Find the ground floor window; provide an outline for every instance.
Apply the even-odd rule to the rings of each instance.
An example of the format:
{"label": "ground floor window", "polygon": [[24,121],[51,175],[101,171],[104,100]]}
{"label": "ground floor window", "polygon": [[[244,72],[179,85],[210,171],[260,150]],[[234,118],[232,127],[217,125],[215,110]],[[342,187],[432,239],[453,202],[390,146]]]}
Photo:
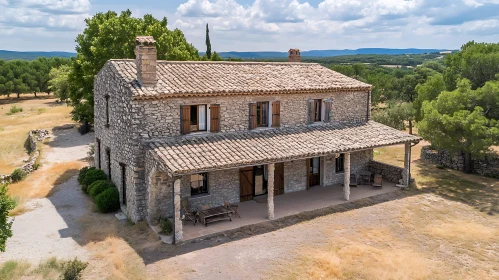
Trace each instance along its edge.
{"label": "ground floor window", "polygon": [[208,174],[206,173],[201,173],[197,174],[194,174],[190,176],[191,194],[191,196],[208,193]]}
{"label": "ground floor window", "polygon": [[344,154],[340,154],[340,156],[336,158],[336,167],[335,169],[337,173],[340,172],[344,172]]}

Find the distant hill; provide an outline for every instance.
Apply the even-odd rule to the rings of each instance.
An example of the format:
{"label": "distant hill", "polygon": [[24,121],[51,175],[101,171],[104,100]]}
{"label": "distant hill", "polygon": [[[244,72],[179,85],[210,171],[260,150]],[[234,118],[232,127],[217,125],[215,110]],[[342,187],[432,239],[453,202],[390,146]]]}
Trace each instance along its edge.
{"label": "distant hill", "polygon": [[0,50],[0,59],[9,60],[19,59],[24,60],[31,60],[35,59],[39,57],[66,57],[64,58],[72,57],[76,56],[76,53],[66,52],[20,52],[14,51]]}
{"label": "distant hill", "polygon": [[[370,54],[391,55],[416,54],[436,53],[448,50],[443,49],[418,49],[414,48],[402,49],[376,48],[360,48],[362,49],[348,50],[350,49],[340,50],[318,50],[302,51],[301,54],[302,57],[326,57],[350,55]],[[288,56],[288,52],[220,52],[219,55],[224,58],[238,58],[247,59],[278,58],[284,58]],[[202,51],[201,55],[205,53]]]}

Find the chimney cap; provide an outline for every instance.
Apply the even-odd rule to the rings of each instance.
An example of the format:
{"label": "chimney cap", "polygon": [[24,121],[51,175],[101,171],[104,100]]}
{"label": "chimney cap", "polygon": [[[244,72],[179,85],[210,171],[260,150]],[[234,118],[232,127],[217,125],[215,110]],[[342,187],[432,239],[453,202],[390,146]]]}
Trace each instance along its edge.
{"label": "chimney cap", "polygon": [[153,36],[137,36],[136,39],[136,46],[152,46],[154,45],[156,41],[154,40]]}

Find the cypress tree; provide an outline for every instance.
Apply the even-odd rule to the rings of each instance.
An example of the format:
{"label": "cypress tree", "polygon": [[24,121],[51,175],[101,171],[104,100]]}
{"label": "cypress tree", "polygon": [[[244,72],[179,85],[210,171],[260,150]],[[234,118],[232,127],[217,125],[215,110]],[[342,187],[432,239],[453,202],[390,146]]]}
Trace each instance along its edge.
{"label": "cypress tree", "polygon": [[206,55],[208,59],[211,59],[212,54],[211,51],[211,44],[209,36],[209,28],[207,23],[206,25]]}

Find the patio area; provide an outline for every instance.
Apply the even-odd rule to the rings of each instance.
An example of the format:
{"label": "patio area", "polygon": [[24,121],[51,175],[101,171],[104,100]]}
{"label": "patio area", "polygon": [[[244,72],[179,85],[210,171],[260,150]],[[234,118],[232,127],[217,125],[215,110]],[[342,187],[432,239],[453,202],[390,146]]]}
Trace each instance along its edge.
{"label": "patio area", "polygon": [[[305,191],[294,192],[276,196],[274,197],[275,219],[297,214],[301,212],[319,209],[339,204],[346,203],[343,193],[343,187],[339,184],[331,186],[323,187],[317,186]],[[191,222],[183,222],[183,239],[188,240],[253,224],[268,221],[267,202],[264,196],[259,198],[250,201],[239,203],[238,212],[241,218],[233,217],[231,221],[221,221],[209,224],[206,228],[201,222],[195,225]],[[382,188],[374,188],[373,186],[363,185],[351,188],[350,201],[354,201],[360,199],[376,195],[395,191],[400,189],[394,183],[385,181]]]}

